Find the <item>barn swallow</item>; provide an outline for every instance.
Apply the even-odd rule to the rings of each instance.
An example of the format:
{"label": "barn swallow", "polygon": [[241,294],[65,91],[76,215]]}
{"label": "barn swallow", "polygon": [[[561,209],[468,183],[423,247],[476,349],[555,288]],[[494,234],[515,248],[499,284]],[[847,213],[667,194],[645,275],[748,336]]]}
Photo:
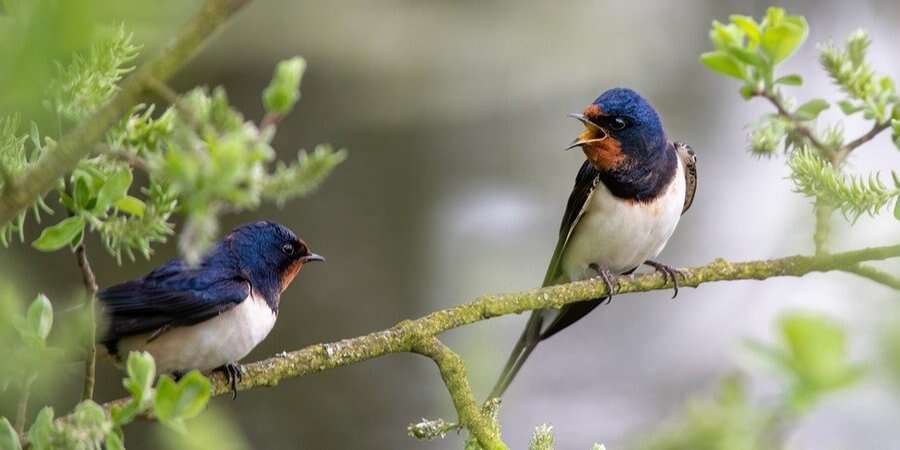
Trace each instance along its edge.
{"label": "barn swallow", "polygon": [[236,396],[236,384],[243,374],[236,362],[242,359],[268,335],[276,321],[281,295],[306,263],[325,259],[311,252],[305,242],[284,226],[267,220],[239,226],[213,247],[199,263],[192,266],[180,259],[171,260],[141,278],[110,287],[97,294],[106,315],[108,328],[101,341],[120,364],[131,351],[147,351],[154,357],[159,372],[179,375],[191,370],[223,370]]}
{"label": "barn swallow", "polygon": [[[658,114],[648,102],[633,90],[618,88],[604,92],[580,114],[571,114],[586,128],[567,149],[581,148],[586,158],[578,173],[563,216],[557,243],[543,282],[547,286],[598,277],[606,283],[610,297],[615,292],[617,275],[630,273],[645,263],[672,280],[677,295],[678,270],[652,260],[660,253],[673,233],[682,215],[691,205],[697,185],[696,156],[688,145],[669,142]],[[549,309],[534,311],[513,350],[490,397],[500,398],[538,342],[552,336],[580,319],[609,297],[570,304],[557,311]]]}

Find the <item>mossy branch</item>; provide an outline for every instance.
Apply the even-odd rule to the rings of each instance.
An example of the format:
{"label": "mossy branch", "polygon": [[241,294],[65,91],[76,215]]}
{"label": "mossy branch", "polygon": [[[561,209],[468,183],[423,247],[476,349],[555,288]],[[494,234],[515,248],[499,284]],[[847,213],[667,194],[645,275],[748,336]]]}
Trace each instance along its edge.
{"label": "mossy branch", "polygon": [[[484,417],[475,405],[465,373],[463,361],[435,338],[440,333],[495,317],[546,308],[559,308],[567,304],[604,297],[608,292],[604,283],[598,280],[588,280],[514,293],[486,295],[464,304],[431,313],[418,319],[403,321],[388,329],[361,336],[330,343],[312,345],[296,351],[281,353],[271,358],[243,366],[245,375],[237,387],[241,391],[263,386],[275,386],[285,379],[316,373],[365,361],[389,354],[413,352],[427,356],[437,363],[462,421],[486,449],[503,448],[498,436],[487,428]],[[696,287],[702,284],[721,281],[756,280],[788,276],[799,277],[813,272],[854,271],[864,262],[900,257],[900,245],[868,248],[840,253],[809,256],[799,255],[775,259],[744,262],[734,262],[718,259],[706,265],[686,269],[679,283],[680,287]],[[671,281],[659,273],[620,276],[616,294],[634,293],[673,288]],[[222,375],[216,373],[211,375],[214,396],[229,393],[231,388]],[[107,410],[116,404],[123,405],[128,399],[120,399],[104,405]]]}
{"label": "mossy branch", "polygon": [[461,357],[434,336],[426,336],[416,340],[413,346],[412,351],[432,359],[438,367],[442,378],[450,394],[455,408],[459,416],[459,424],[467,428],[476,439],[484,450],[504,450],[509,449],[501,439],[493,423],[493,419],[485,415],[475,399],[468,381],[465,364]]}
{"label": "mossy branch", "polygon": [[74,168],[80,160],[89,155],[109,128],[130,112],[137,103],[149,80],[166,80],[185,64],[220,26],[251,0],[207,0],[199,12],[181,28],[172,41],[142,65],[123,82],[119,91],[112,99],[92,115],[66,134],[52,150],[45,153],[21,175],[5,184],[5,191],[0,198],[0,224],[4,224],[16,217],[17,213],[32,205],[54,187],[56,181]]}

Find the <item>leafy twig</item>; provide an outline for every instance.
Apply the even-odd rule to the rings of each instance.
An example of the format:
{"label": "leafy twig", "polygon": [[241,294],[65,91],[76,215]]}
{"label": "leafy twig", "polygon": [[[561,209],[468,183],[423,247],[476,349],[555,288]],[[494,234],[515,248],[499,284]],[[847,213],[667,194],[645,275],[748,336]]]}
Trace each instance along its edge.
{"label": "leafy twig", "polygon": [[15,430],[19,435],[23,435],[27,419],[27,413],[30,394],[32,385],[36,379],[36,375],[31,375],[24,382],[17,407],[17,411],[15,423]]}
{"label": "leafy twig", "polygon": [[146,80],[150,78],[165,80],[187,62],[190,58],[228,19],[251,0],[207,0],[201,9],[176,35],[169,45],[164,47],[124,81],[116,95],[90,117],[65,135],[54,149],[45,153],[13,182],[7,182],[9,189],[0,199],[0,224],[5,224],[14,218],[18,212],[33,204],[41,196],[53,188],[57,180],[73,169],[80,160],[89,154],[94,144],[100,141],[108,129],[116,123],[135,106],[146,85]]}

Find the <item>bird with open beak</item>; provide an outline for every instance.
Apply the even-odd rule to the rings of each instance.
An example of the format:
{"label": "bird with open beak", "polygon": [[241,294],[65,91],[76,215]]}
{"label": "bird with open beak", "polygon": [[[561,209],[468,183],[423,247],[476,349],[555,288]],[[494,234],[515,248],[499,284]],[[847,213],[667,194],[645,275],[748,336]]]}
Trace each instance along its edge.
{"label": "bird with open beak", "polygon": [[652,260],[662,251],[675,229],[681,216],[692,204],[697,182],[696,157],[688,145],[669,142],[658,114],[646,100],[633,90],[617,88],[605,92],[579,114],[570,114],[586,128],[567,149],[580,148],[587,157],[578,173],[563,216],[557,243],[543,282],[547,286],[596,277],[601,278],[607,286],[610,296],[567,305],[559,310],[537,310],[533,312],[491,394],[491,398],[500,398],[537,344],[579,320],[615,293],[617,275],[631,273],[643,264],[651,265],[672,280],[677,294],[677,270]]}
{"label": "bird with open beak", "polygon": [[101,341],[113,357],[120,362],[125,359],[130,351],[147,351],[154,357],[158,372],[179,375],[191,370],[223,370],[236,396],[236,385],[243,374],[236,362],[242,359],[266,337],[274,326],[279,309],[281,295],[306,263],[324,261],[323,257],[309,251],[307,244],[286,227],[269,221],[262,221],[235,228],[197,264],[192,266],[180,259],[169,261],[144,277],[107,288],[97,294],[107,319],[107,330]]}

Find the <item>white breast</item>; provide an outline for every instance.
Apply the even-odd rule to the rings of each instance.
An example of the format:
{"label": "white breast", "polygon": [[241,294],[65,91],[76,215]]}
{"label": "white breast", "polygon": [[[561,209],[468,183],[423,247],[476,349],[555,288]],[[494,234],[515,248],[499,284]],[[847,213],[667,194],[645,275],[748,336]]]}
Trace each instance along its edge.
{"label": "white breast", "polygon": [[262,298],[252,294],[239,304],[213,318],[195,325],[173,328],[163,333],[150,342],[146,342],[151,334],[135,336],[123,339],[119,343],[119,353],[126,356],[129,351],[148,351],[154,358],[159,372],[187,371],[191,369],[210,370],[231,362],[236,362],[243,358],[267,336],[275,324],[276,315]]}
{"label": "white breast", "polygon": [[616,273],[622,273],[637,267],[645,261],[656,257],[662,250],[673,233],[681,216],[686,190],[684,170],[679,160],[676,174],[664,193],[651,202],[639,203],[621,199],[612,195],[603,183],[599,183],[589,201],[589,205],[570,236],[562,259],[563,271],[570,281],[581,280],[596,276],[595,272],[589,268],[592,263]]}

